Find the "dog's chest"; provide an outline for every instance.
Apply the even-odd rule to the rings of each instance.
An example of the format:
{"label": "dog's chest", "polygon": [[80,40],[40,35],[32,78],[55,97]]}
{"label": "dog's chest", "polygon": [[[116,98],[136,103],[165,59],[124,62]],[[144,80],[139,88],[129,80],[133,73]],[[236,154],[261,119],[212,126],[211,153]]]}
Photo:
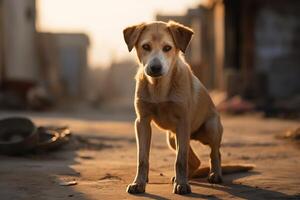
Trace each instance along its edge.
{"label": "dog's chest", "polygon": [[172,102],[165,102],[163,103],[157,103],[153,104],[151,108],[152,118],[156,125],[157,125],[161,128],[168,130],[172,130],[172,131],[176,129],[176,123],[177,125],[182,113],[181,110],[181,106],[176,103]]}

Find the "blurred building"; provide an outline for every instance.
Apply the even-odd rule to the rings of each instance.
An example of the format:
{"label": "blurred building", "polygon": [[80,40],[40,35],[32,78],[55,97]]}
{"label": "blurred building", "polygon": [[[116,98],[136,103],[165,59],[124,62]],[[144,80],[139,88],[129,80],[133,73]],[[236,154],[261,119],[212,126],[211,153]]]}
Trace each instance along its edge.
{"label": "blurred building", "polygon": [[128,60],[130,59],[126,60],[118,61],[113,61],[107,73],[107,75],[104,85],[105,83],[106,88],[102,91],[104,97],[102,97],[110,100],[108,101],[114,102],[113,106],[117,108],[120,107],[126,108],[124,107],[132,108],[133,106],[135,87],[135,81],[134,79],[138,66],[134,60]]}
{"label": "blurred building", "polygon": [[300,19],[300,1],[296,0],[242,0],[238,1],[232,0],[224,0],[225,10],[225,32],[226,38],[225,49],[226,57],[224,67],[229,70],[233,71],[234,75],[231,77],[232,85],[238,85],[232,93],[240,93],[249,98],[266,97],[276,100],[295,97],[300,95]]}
{"label": "blurred building", "polygon": [[23,107],[34,102],[34,104],[39,101],[38,99],[42,98],[57,102],[61,99],[65,99],[68,97],[79,99],[84,97],[86,77],[88,65],[87,58],[87,51],[89,44],[89,39],[87,35],[80,33],[39,33],[36,29],[36,9],[35,0],[0,0],[0,107],[9,107],[12,101],[14,108]]}
{"label": "blurred building", "polygon": [[43,78],[45,84],[51,91],[59,96],[70,97],[75,98],[79,98],[85,95],[86,85],[87,69],[88,71],[87,51],[89,44],[89,39],[87,35],[79,33],[48,33],[38,32],[39,50],[39,56],[43,69],[41,74]]}
{"label": "blurred building", "polygon": [[36,40],[35,33],[36,35],[35,20],[35,0],[26,0],[22,1],[16,0],[1,0],[0,3],[0,68],[0,80],[2,89],[10,89],[16,90],[21,93],[25,93],[38,79],[39,67],[36,49]]}
{"label": "blurred building", "polygon": [[204,5],[188,10],[184,16],[163,15],[157,15],[156,19],[162,21],[175,20],[193,28],[195,32],[190,48],[186,55],[188,61],[191,65],[194,72],[209,89],[223,89],[228,93],[228,97],[239,95],[246,99],[250,99],[257,103],[265,105],[290,99],[297,99],[298,106],[297,109],[300,109],[300,77],[300,1],[296,0],[210,0]]}

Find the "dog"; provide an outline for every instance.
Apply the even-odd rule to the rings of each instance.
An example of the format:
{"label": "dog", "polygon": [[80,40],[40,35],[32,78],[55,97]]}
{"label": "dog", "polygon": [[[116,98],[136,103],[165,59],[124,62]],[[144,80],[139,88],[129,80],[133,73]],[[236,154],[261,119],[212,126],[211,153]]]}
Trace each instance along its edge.
{"label": "dog", "polygon": [[[173,192],[177,194],[186,194],[191,193],[191,188],[188,182],[189,178],[201,176],[206,173],[208,174],[208,181],[211,183],[222,183],[222,173],[220,147],[222,137],[223,129],[219,115],[211,99],[207,90],[197,77],[193,73],[189,65],[184,58],[184,54],[193,36],[193,30],[181,24],[171,21],[167,23],[158,21],[153,22],[143,23],[127,27],[123,31],[123,35],[129,51],[135,48],[140,65],[136,75],[136,86],[134,103],[137,117],[135,123],[136,138],[138,149],[137,173],[133,183],[128,185],[127,192],[134,194],[145,192],[146,183],[148,182],[149,164],[149,157],[151,138],[151,122],[154,122],[161,129],[166,130],[167,142],[170,148],[176,152],[175,173],[173,180]],[[190,145],[190,140],[195,140],[200,142],[209,146],[211,150],[210,157],[210,168],[199,168],[201,163]],[[238,166],[224,166],[223,169],[227,173],[251,170],[252,166],[236,165]]]}

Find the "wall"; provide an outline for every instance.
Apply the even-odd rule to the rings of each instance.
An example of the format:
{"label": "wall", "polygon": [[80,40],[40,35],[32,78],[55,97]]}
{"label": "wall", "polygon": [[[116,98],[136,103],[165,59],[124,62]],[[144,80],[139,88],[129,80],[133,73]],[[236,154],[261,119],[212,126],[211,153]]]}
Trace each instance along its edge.
{"label": "wall", "polygon": [[35,31],[35,0],[3,0],[3,11],[2,15],[3,19],[4,36],[4,67],[5,65],[4,75],[6,80],[22,81],[26,81],[35,82],[38,76],[38,63],[36,54]]}
{"label": "wall", "polygon": [[300,71],[300,2],[292,1],[284,1],[282,0],[274,2],[271,4],[264,4],[258,9],[255,24],[255,43],[254,64],[258,72],[264,73],[268,75],[268,91],[271,96],[277,98],[286,98],[300,93],[300,77],[299,79]]}
{"label": "wall", "polygon": [[55,94],[65,97],[78,97],[83,98],[86,94],[85,95],[86,87],[86,81],[88,66],[87,55],[88,53],[89,39],[87,35],[79,33],[38,33],[39,49],[39,56],[41,60],[43,67],[42,73],[44,78],[46,82],[47,87]]}
{"label": "wall", "polygon": [[4,41],[3,34],[4,29],[3,24],[3,1],[0,0],[0,87],[3,79],[2,75],[3,77],[4,61],[3,57],[4,49],[4,43],[3,45]]}

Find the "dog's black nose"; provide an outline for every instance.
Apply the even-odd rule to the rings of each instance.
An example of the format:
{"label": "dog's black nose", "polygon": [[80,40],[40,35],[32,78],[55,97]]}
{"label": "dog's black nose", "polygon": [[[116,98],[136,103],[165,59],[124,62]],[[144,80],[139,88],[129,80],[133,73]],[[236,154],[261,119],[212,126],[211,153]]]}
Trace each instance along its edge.
{"label": "dog's black nose", "polygon": [[150,68],[151,72],[154,74],[160,73],[162,68],[163,67],[159,64],[155,64],[157,65],[151,65]]}
{"label": "dog's black nose", "polygon": [[146,72],[148,75],[154,77],[158,77],[162,75],[163,66],[162,65],[159,59],[158,58],[154,58],[147,67]]}

